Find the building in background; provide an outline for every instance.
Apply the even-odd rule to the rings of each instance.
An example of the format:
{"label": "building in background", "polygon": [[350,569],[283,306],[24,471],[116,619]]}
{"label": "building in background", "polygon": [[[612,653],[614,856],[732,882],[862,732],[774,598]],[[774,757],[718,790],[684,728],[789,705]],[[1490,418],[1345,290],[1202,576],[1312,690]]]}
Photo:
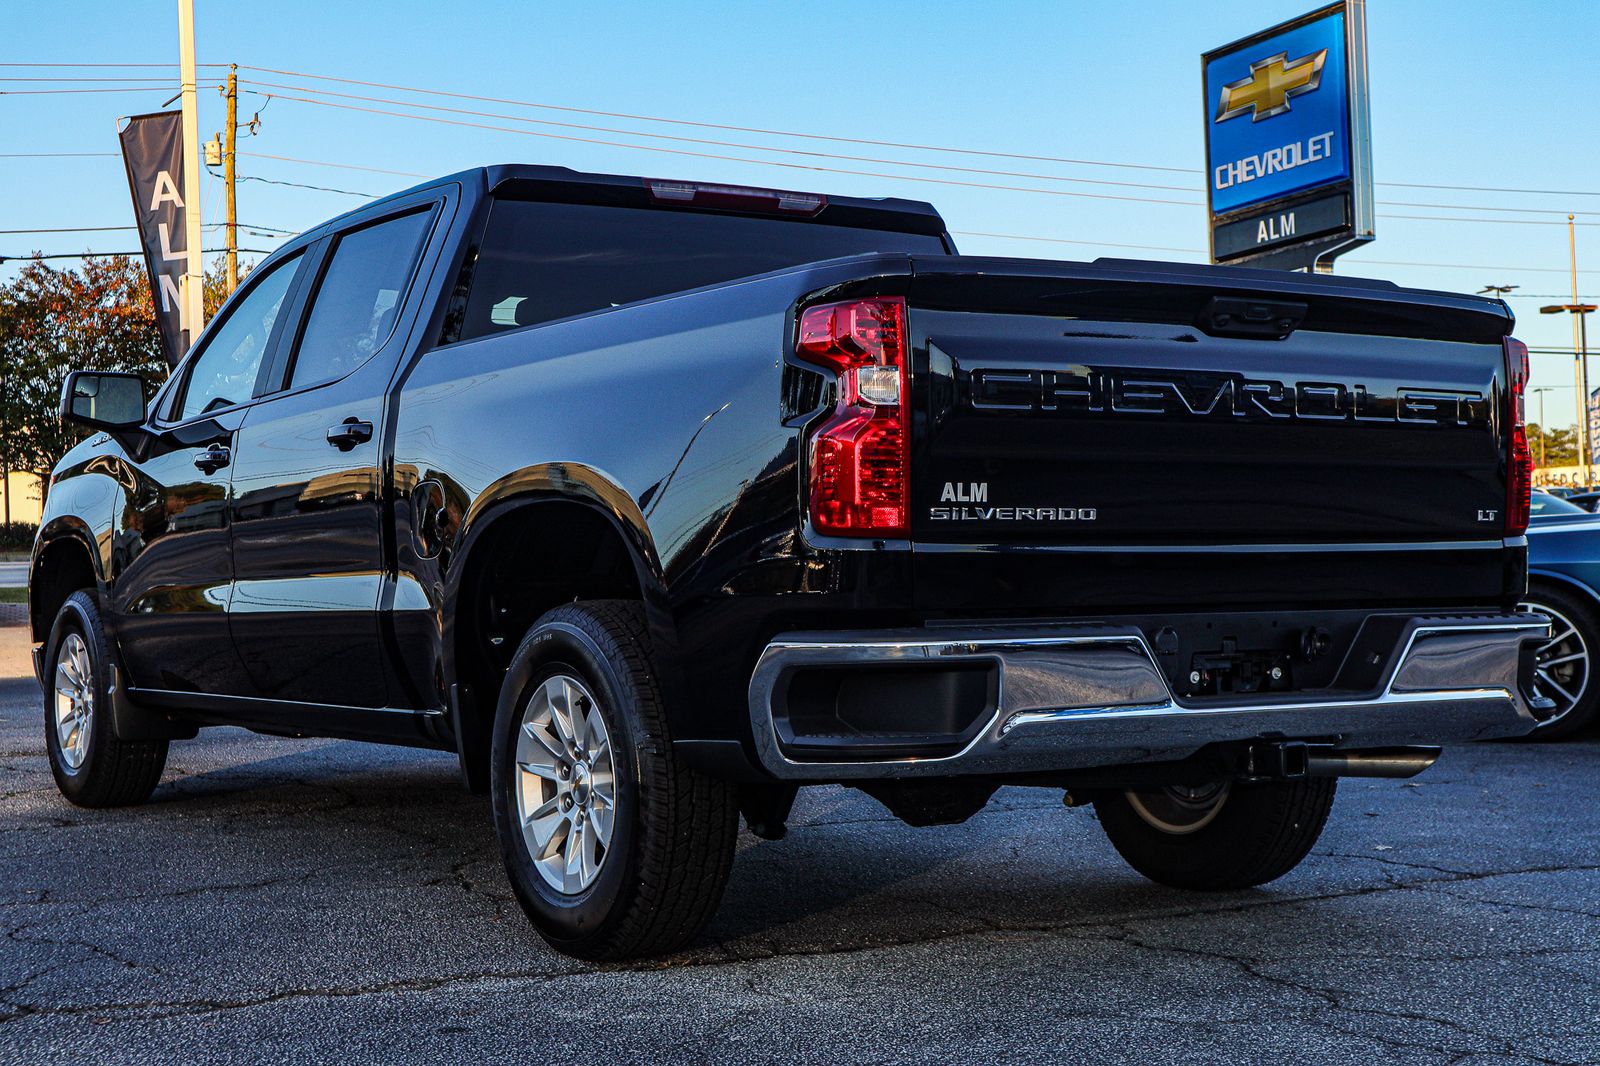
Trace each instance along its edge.
{"label": "building in background", "polygon": [[5,513],[3,504],[9,504],[10,520],[14,523],[38,524],[42,509],[42,494],[39,479],[30,473],[12,472],[6,484],[0,485],[0,514]]}

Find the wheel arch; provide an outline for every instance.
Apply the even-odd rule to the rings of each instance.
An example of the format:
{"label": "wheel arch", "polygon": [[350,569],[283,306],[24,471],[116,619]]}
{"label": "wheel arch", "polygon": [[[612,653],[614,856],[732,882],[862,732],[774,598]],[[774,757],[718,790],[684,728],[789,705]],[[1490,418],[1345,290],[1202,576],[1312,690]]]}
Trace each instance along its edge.
{"label": "wheel arch", "polygon": [[103,604],[107,584],[101,558],[88,525],[76,516],[64,515],[50,520],[40,528],[30,561],[28,594],[30,631],[35,644],[47,640],[56,615],[69,595],[81,589],[91,589]]}
{"label": "wheel arch", "polygon": [[[670,665],[676,640],[663,572],[645,516],[635,499],[613,479],[592,468],[564,463],[525,469],[498,480],[468,507],[455,537],[442,600],[441,654],[457,745],[469,783],[487,771],[488,746],[500,681],[523,634],[542,613],[563,603],[589,599],[634,599],[642,603],[659,662]],[[671,688],[671,672],[661,682]]]}
{"label": "wheel arch", "polygon": [[1529,588],[1531,593],[1534,582],[1542,580],[1567,590],[1578,593],[1589,606],[1600,612],[1600,592],[1588,585],[1568,575],[1552,570],[1534,568],[1529,570]]}

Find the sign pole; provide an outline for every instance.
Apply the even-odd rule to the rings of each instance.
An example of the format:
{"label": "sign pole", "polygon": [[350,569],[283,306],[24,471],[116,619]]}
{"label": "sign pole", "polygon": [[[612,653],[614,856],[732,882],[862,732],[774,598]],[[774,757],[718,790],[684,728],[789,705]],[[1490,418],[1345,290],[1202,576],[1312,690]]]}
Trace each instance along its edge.
{"label": "sign pole", "polygon": [[1337,244],[1320,252],[1314,262],[1315,273],[1332,274],[1334,261],[1337,256],[1375,238],[1374,182],[1372,172],[1370,112],[1367,69],[1366,0],[1348,0],[1346,7],[1346,44],[1350,77],[1350,105],[1349,134],[1351,161],[1351,234],[1348,243]]}
{"label": "sign pole", "polygon": [[194,32],[193,0],[178,0],[181,77],[186,261],[182,298],[187,343],[192,345],[204,327],[204,263],[203,252],[197,85]]}

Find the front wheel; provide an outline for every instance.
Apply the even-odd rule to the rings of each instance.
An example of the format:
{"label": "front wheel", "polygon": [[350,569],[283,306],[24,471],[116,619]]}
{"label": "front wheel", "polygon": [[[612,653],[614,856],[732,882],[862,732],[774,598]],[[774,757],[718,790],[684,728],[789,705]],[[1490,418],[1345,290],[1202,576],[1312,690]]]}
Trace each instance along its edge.
{"label": "front wheel", "polygon": [[167,740],[125,741],[116,736],[112,722],[109,647],[94,596],[82,590],[69,596],[59,611],[46,646],[45,705],[46,746],[53,776],[62,795],[77,806],[95,808],[137,804],[147,799],[160,780],[168,752]]}
{"label": "front wheel", "polygon": [[1152,880],[1174,887],[1199,890],[1230,890],[1263,884],[1287,874],[1308,854],[1326,823],[1336,787],[1333,777],[1288,782],[1243,784],[1221,781],[1199,786],[1176,786],[1124,792],[1099,799],[1094,806],[1102,826],[1114,847],[1135,870]]}
{"label": "front wheel", "polygon": [[530,919],[553,948],[582,959],[607,960],[669,952],[686,944],[711,919],[730,872],[737,832],[737,802],[731,786],[690,769],[674,754],[642,607],[628,601],[591,601],[566,605],[544,615],[524,638],[509,668],[496,713],[491,766],[491,794],[499,843],[514,892]]}

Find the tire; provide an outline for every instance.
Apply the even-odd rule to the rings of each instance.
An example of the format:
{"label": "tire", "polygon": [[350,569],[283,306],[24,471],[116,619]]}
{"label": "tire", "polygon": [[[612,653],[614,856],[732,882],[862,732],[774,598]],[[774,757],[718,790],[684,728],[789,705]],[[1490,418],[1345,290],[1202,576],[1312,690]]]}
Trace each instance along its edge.
{"label": "tire", "polygon": [[1238,889],[1264,884],[1285,875],[1302,861],[1317,840],[1327,820],[1336,787],[1333,777],[1264,784],[1224,784],[1213,786],[1211,799],[1185,805],[1181,794],[1190,790],[1168,789],[1121,793],[1098,800],[1094,806],[1102,826],[1116,850],[1134,869],[1155,882],[1179,888],[1210,891]]}
{"label": "tire", "polygon": [[667,953],[686,945],[708,922],[719,902],[731,869],[737,834],[737,797],[733,786],[690,769],[674,755],[642,606],[632,601],[590,601],[567,605],[546,613],[524,637],[509,667],[497,708],[491,757],[491,795],[498,840],[512,888],[528,917],[551,947],[577,958],[600,961]]}
{"label": "tire", "polygon": [[69,596],[56,616],[47,646],[44,700],[46,745],[52,773],[62,795],[75,805],[94,809],[144,803],[160,781],[169,749],[167,740],[123,741],[115,735],[111,709],[109,646],[93,594],[80,590]]}
{"label": "tire", "polygon": [[[1600,709],[1600,686],[1592,674],[1596,653],[1600,651],[1600,617],[1592,603],[1581,596],[1558,586],[1539,582],[1532,585],[1521,605],[1522,609],[1548,614],[1553,621],[1552,641],[1539,650],[1540,669],[1535,678],[1535,688],[1541,694],[1556,700],[1559,710],[1557,716],[1539,725],[1524,739],[1535,740],[1557,740],[1573,736],[1593,724]],[[1556,660],[1556,665],[1545,667],[1549,660]]]}

